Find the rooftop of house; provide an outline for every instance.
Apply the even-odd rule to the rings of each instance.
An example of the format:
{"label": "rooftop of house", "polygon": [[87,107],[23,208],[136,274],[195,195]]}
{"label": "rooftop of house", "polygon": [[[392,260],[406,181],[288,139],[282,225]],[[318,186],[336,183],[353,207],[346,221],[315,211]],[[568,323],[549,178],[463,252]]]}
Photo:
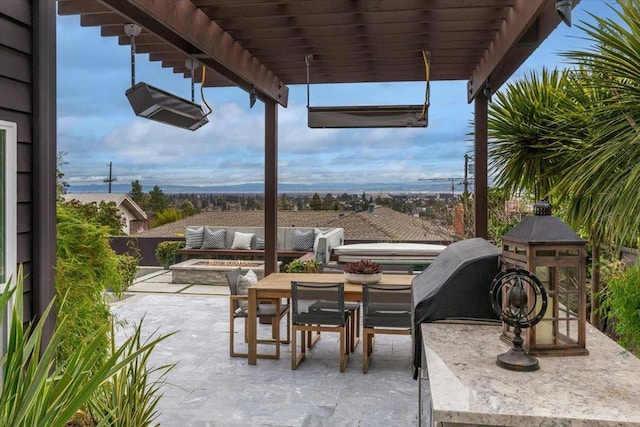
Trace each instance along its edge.
{"label": "rooftop of house", "polygon": [[139,207],[127,193],[66,193],[61,196],[66,200],[76,200],[82,203],[98,203],[103,202],[107,203],[114,202],[119,209],[125,207],[139,220],[146,220],[148,215]]}
{"label": "rooftop of house", "polygon": [[[332,210],[313,211],[309,210],[291,211],[278,211],[278,226],[316,227],[323,228],[343,228],[345,240],[356,241],[409,241],[432,242],[448,242],[454,240],[451,228],[432,221],[419,218],[395,211],[389,208],[376,206],[373,212],[344,212]],[[145,231],[136,236],[141,237],[171,237],[182,236],[186,226],[195,226],[202,225],[240,227],[264,226],[264,210],[254,211],[208,211]]]}

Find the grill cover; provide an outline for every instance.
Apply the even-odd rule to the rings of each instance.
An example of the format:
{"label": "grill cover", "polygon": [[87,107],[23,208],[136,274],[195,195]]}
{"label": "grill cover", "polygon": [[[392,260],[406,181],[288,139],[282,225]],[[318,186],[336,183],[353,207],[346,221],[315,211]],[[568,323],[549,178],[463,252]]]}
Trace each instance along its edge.
{"label": "grill cover", "polygon": [[440,253],[430,266],[412,280],[412,323],[414,330],[414,375],[417,375],[417,370],[421,365],[422,341],[420,327],[420,323],[441,320],[468,319],[497,320],[498,318],[491,306],[489,294],[492,280],[500,271],[500,249],[482,238],[474,238],[453,243]]}

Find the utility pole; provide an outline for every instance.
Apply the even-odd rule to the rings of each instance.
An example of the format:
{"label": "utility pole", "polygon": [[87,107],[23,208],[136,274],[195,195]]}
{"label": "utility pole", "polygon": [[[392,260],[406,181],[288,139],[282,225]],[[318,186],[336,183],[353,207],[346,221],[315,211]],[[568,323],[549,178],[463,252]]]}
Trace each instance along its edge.
{"label": "utility pole", "polygon": [[104,182],[108,183],[108,193],[111,193],[112,191],[112,182],[117,180],[117,178],[112,176],[112,162],[110,162],[109,165],[109,174],[108,178],[104,178],[103,181]]}
{"label": "utility pole", "polygon": [[468,193],[468,187],[470,183],[470,181],[468,177],[469,173],[469,165],[471,157],[470,155],[466,154],[464,156],[464,177],[463,181],[464,189],[464,193]]}

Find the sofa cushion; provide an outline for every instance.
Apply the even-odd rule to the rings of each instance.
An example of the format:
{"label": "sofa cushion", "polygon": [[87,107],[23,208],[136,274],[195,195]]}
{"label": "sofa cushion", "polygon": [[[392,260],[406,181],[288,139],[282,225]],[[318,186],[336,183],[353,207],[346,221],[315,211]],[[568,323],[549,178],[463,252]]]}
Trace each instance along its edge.
{"label": "sofa cushion", "polygon": [[[258,282],[258,279],[256,274],[253,270],[249,270],[245,275],[239,275],[237,283],[237,295],[248,295],[248,288]],[[246,313],[248,309],[248,300],[238,300],[239,308],[242,312]]]}
{"label": "sofa cushion", "polygon": [[305,231],[295,230],[294,239],[293,249],[295,250],[312,251],[314,246],[314,240],[315,238],[314,234],[314,230]]}
{"label": "sofa cushion", "polygon": [[197,226],[189,226],[185,228],[185,248],[195,249],[199,249],[203,244],[203,239],[204,237],[203,232],[204,226],[195,227]]}
{"label": "sofa cushion", "polygon": [[226,230],[224,229],[215,230],[205,225],[204,230],[204,234],[202,246],[202,249],[225,249],[225,240]]}
{"label": "sofa cushion", "polygon": [[251,243],[255,235],[254,233],[244,233],[236,231],[234,234],[233,242],[230,249],[238,249],[247,250],[251,249]]}
{"label": "sofa cushion", "polygon": [[255,249],[262,250],[266,249],[265,248],[265,240],[262,238],[258,238],[260,237],[256,238],[256,245]]}

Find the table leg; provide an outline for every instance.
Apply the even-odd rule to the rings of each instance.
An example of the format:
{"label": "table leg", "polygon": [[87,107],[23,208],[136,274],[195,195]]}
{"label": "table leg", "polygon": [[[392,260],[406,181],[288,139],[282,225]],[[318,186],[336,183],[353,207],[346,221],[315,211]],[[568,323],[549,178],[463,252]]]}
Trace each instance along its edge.
{"label": "table leg", "polygon": [[248,291],[248,314],[247,323],[248,333],[247,337],[248,341],[248,364],[255,365],[257,358],[257,297],[255,289],[249,288]]}

